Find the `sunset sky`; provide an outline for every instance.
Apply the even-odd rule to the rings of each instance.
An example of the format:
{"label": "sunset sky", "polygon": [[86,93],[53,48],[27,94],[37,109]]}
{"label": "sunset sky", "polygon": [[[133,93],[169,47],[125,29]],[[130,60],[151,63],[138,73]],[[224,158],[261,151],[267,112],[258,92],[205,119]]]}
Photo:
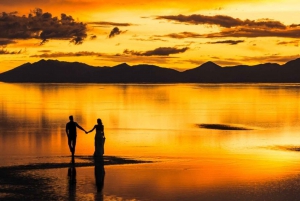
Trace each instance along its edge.
{"label": "sunset sky", "polygon": [[299,57],[300,31],[300,0],[249,0],[245,1],[231,0],[216,0],[212,1],[202,0],[187,0],[183,1],[167,0],[138,1],[134,0],[123,1],[115,0],[106,1],[96,0],[0,0],[0,72],[3,72],[27,62],[34,62],[44,59],[54,59],[71,62],[75,61],[82,62],[95,66],[113,66],[125,62],[131,65],[146,63],[176,69],[180,71],[196,67],[207,61],[212,61],[222,66],[229,66],[241,64],[248,64],[252,65],[261,63],[274,62],[282,64],[288,61]]}

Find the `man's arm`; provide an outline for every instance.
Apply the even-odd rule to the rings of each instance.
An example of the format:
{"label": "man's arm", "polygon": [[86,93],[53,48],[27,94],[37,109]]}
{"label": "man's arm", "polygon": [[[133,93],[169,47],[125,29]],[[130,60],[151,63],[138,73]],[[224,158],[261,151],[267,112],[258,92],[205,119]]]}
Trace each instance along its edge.
{"label": "man's arm", "polygon": [[77,127],[85,132],[87,131],[81,127],[81,126],[76,123],[75,122],[76,126]]}

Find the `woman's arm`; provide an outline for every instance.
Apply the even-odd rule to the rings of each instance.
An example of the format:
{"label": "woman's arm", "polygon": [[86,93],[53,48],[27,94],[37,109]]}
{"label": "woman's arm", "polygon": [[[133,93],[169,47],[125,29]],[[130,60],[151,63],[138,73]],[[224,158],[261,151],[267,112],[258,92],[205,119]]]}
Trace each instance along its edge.
{"label": "woman's arm", "polygon": [[87,134],[93,131],[96,127],[96,125],[95,125],[92,130],[91,130],[85,133]]}

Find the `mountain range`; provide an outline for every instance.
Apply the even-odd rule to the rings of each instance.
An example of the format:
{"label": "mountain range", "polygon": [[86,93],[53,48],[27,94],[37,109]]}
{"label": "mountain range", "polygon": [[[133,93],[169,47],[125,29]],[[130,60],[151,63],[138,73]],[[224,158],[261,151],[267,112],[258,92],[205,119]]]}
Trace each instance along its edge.
{"label": "mountain range", "polygon": [[182,72],[168,68],[164,68],[157,66],[144,64],[131,66],[125,63],[111,67],[96,67],[77,62],[69,62],[54,60],[43,60],[33,63],[26,63],[13,69],[0,74],[0,81],[5,82],[21,82],[44,83],[300,83],[300,57],[281,65],[274,63],[268,63],[251,66],[243,65],[222,67],[212,62],[207,62],[197,67]]}

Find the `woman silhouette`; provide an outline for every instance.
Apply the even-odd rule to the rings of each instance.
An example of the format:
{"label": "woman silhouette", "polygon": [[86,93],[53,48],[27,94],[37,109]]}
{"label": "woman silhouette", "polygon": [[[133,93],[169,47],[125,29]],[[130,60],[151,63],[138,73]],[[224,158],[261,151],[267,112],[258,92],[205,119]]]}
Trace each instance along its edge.
{"label": "woman silhouette", "polygon": [[100,118],[97,119],[97,123],[93,128],[93,129],[85,133],[87,134],[91,132],[95,129],[96,129],[95,140],[95,149],[94,156],[97,157],[102,157],[104,153],[104,145],[105,141],[104,130],[104,126]]}

